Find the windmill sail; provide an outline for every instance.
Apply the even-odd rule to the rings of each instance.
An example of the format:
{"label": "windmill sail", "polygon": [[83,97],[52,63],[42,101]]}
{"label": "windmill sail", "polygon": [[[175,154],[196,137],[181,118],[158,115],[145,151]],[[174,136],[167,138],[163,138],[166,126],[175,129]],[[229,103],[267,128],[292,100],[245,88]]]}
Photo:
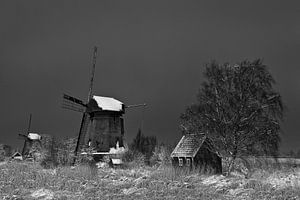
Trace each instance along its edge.
{"label": "windmill sail", "polygon": [[84,144],[84,139],[86,138],[84,138],[87,132],[88,125],[90,120],[90,118],[89,114],[85,112],[86,113],[83,113],[80,129],[79,134],[77,141],[76,149],[75,150],[75,155],[76,157],[78,150],[79,152],[80,146],[81,148]]}
{"label": "windmill sail", "polygon": [[[77,153],[84,144],[84,140],[87,132],[88,125],[90,121],[90,117],[88,113],[86,112],[86,108],[85,111],[83,115],[81,124],[79,134],[77,143],[75,151],[75,156],[77,156]],[[91,77],[90,81],[89,90],[87,101],[88,104],[91,99],[92,97],[93,88],[93,84],[95,71],[96,63],[97,51],[97,47],[95,46],[94,48],[92,66]],[[71,101],[74,100],[73,98]]]}
{"label": "windmill sail", "polygon": [[85,107],[87,106],[83,103],[84,102],[74,97],[70,96],[66,94],[63,94],[63,99],[62,108],[71,110],[79,112],[85,112]]}
{"label": "windmill sail", "polygon": [[22,151],[22,155],[24,155],[26,151],[26,147],[27,148],[29,144],[28,143],[30,142],[28,136],[28,135],[30,131],[32,118],[32,114],[30,114],[29,119],[27,131],[27,134],[26,135],[22,134],[19,134],[19,138],[20,136],[23,140],[24,138],[24,143]]}

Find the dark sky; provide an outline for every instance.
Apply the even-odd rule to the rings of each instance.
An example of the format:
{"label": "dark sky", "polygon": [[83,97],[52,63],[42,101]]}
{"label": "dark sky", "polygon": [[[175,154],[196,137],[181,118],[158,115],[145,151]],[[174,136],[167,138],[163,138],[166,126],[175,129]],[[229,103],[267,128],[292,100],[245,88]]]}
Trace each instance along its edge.
{"label": "dark sky", "polygon": [[87,98],[92,51],[94,44],[99,47],[95,80],[94,94],[115,97],[126,104],[145,103],[149,104],[143,116],[141,108],[127,110],[125,116],[126,136],[129,141],[134,137],[143,118],[144,120],[144,134],[157,136],[160,141],[175,142],[180,138],[179,117],[186,107],[196,101],[196,94],[203,80],[202,75],[204,64],[214,60],[233,63],[248,59],[262,58],[277,81],[277,87],[288,109],[285,120],[282,147],[283,151],[300,149],[299,119],[300,113],[300,70],[299,63],[300,41],[300,1],[205,1],[89,1],[37,1],[0,1],[0,77],[1,105],[0,120],[1,132],[0,142],[22,147],[22,140],[18,139],[17,134],[26,132],[30,112],[33,114],[32,131],[64,137],[77,135],[79,130],[81,114],[60,108],[63,92],[85,100]]}

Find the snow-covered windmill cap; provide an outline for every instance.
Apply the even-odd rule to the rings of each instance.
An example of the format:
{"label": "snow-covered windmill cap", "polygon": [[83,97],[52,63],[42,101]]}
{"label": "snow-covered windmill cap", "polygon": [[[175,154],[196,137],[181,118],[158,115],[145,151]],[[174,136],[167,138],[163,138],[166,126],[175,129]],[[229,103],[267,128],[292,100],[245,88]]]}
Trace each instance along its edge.
{"label": "snow-covered windmill cap", "polygon": [[110,97],[94,96],[93,97],[93,98],[96,102],[99,108],[103,109],[101,110],[114,111],[122,111],[123,109],[123,103],[118,100],[115,99]]}
{"label": "snow-covered windmill cap", "polygon": [[35,133],[28,133],[28,136],[27,137],[32,140],[41,140],[41,136],[39,134]]}

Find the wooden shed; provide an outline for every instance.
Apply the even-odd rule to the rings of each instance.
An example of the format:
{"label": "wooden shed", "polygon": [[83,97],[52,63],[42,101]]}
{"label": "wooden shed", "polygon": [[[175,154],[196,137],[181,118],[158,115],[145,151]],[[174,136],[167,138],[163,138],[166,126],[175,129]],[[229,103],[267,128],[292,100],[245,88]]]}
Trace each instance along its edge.
{"label": "wooden shed", "polygon": [[13,160],[17,160],[22,161],[23,160],[23,156],[21,154],[21,152],[20,154],[17,150],[11,157]]}
{"label": "wooden shed", "polygon": [[192,169],[203,168],[207,170],[211,170],[216,173],[222,173],[222,162],[221,158],[212,149],[213,147],[204,134],[188,134],[183,136],[171,154],[172,162],[173,167],[179,167]]}

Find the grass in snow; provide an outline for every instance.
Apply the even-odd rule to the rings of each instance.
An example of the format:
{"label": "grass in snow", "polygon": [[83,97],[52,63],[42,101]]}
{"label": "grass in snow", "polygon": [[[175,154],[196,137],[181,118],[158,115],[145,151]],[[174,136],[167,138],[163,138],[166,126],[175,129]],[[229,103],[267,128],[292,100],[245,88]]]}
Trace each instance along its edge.
{"label": "grass in snow", "polygon": [[146,167],[123,169],[113,169],[109,168],[103,169],[83,165],[74,167],[59,167],[52,169],[44,169],[38,164],[22,162],[13,162],[0,165],[0,199],[70,199],[74,200],[79,199],[183,199],[300,199],[300,168],[285,167],[277,168],[269,168],[257,169],[247,178],[235,173],[229,176],[217,175],[213,175],[207,172],[196,170],[191,172],[184,170],[177,170],[169,166],[156,168]]}

